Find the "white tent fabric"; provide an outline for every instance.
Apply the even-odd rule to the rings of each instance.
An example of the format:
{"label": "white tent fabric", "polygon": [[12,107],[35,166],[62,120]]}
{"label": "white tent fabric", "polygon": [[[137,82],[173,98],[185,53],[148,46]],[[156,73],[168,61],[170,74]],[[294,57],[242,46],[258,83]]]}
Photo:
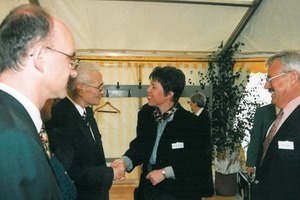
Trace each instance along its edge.
{"label": "white tent fabric", "polygon": [[[248,10],[252,8],[258,0],[221,0],[151,1],[109,0],[111,1],[97,0],[0,0],[0,21],[6,15],[11,8],[17,5],[30,2],[38,4],[60,18],[70,27],[74,34],[79,55],[127,55],[164,56],[177,55],[181,57],[204,57],[216,51],[222,40],[225,44],[243,21]],[[243,54],[254,56],[290,49],[295,50],[300,50],[300,28],[299,24],[300,14],[299,10],[300,6],[300,0],[262,0],[261,4],[242,30],[235,41],[242,42],[246,45],[241,48]]]}

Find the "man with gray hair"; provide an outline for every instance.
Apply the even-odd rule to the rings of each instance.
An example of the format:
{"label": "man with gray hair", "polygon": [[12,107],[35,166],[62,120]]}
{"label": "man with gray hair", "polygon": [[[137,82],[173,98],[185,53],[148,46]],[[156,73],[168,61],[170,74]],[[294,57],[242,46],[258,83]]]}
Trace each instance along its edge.
{"label": "man with gray hair", "polygon": [[202,177],[201,181],[203,186],[203,190],[202,192],[204,197],[211,197],[214,193],[212,170],[212,146],[211,141],[210,124],[210,120],[208,112],[205,108],[206,106],[206,95],[200,92],[198,92],[191,95],[190,98],[189,105],[190,103],[191,111],[197,116],[198,116],[199,123],[203,131],[202,138],[210,142],[204,145],[206,145],[207,160],[208,159],[205,166],[201,166],[203,171],[204,171],[205,176]]}
{"label": "man with gray hair", "polygon": [[300,105],[300,53],[293,51],[284,51],[274,55],[268,59],[267,63],[268,73],[264,87],[271,93],[272,104],[281,109],[273,123],[270,127],[264,138],[263,144],[261,144],[259,152],[256,179],[253,186],[253,196],[255,200],[268,200],[279,199],[292,200],[299,199],[300,193],[300,127]]}
{"label": "man with gray hair", "polygon": [[101,74],[97,68],[93,63],[80,62],[77,71],[79,76],[70,79],[67,86],[68,92],[68,96],[54,104],[52,108],[52,118],[47,125],[50,130],[49,135],[53,150],[64,165],[76,185],[78,195],[78,199],[101,200],[109,200],[109,190],[112,184],[113,180],[119,180],[124,177],[125,169],[123,165],[119,165],[113,168],[107,167],[100,133],[95,119],[93,115],[93,109],[89,106],[98,105],[101,97],[104,93],[104,85]]}
{"label": "man with gray hair", "polygon": [[190,103],[191,110],[195,115],[199,116],[203,110],[206,104],[206,97],[203,93],[199,92],[196,93],[192,95],[191,94],[189,105]]}

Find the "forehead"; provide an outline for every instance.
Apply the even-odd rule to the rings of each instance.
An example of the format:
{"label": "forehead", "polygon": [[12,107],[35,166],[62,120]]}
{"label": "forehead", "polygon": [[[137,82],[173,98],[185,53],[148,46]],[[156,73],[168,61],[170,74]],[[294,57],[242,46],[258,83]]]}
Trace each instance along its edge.
{"label": "forehead", "polygon": [[282,70],[282,64],[280,60],[274,60],[268,67],[268,73],[272,73],[281,72]]}
{"label": "forehead", "polygon": [[94,70],[90,72],[90,74],[91,82],[102,83],[103,82],[101,73],[97,70]]}
{"label": "forehead", "polygon": [[71,55],[75,52],[75,43],[73,35],[66,25],[56,17],[53,17],[53,42],[56,47],[60,47],[58,48],[61,49],[65,50],[65,52]]}
{"label": "forehead", "polygon": [[154,85],[158,86],[156,85],[161,85],[161,83],[157,80],[152,80],[151,79],[150,84]]}

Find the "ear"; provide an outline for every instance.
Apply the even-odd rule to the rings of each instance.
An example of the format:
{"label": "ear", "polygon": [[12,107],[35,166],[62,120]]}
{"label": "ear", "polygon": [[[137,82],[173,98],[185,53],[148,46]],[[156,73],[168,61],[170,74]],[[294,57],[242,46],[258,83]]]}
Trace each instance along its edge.
{"label": "ear", "polygon": [[292,84],[300,83],[299,82],[299,73],[295,70],[293,70],[289,72],[291,74],[292,78],[291,81],[292,79]]}
{"label": "ear", "polygon": [[46,51],[44,46],[40,44],[33,46],[31,53],[30,52],[30,56],[33,58],[33,62],[36,69],[43,73],[44,71],[43,62],[45,51]]}
{"label": "ear", "polygon": [[172,99],[174,95],[174,93],[175,92],[171,91],[167,94],[166,98],[168,99]]}
{"label": "ear", "polygon": [[83,84],[78,84],[77,82],[76,87],[77,94],[80,96],[83,96]]}

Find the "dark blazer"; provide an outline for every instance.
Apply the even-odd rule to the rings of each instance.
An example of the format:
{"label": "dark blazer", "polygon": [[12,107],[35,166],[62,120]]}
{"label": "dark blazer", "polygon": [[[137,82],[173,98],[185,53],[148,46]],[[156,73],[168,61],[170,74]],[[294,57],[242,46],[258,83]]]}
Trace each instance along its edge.
{"label": "dark blazer", "polygon": [[250,133],[251,137],[249,145],[247,151],[247,157],[246,166],[252,167],[257,166],[257,160],[258,152],[261,147],[267,132],[270,126],[275,119],[276,117],[276,112],[275,105],[273,104],[269,104],[258,108],[257,109],[255,113],[254,118],[253,128],[252,128]]}
{"label": "dark blazer", "polygon": [[[191,200],[195,199],[199,200],[203,191],[202,179],[205,175],[206,171],[202,170],[202,166],[207,166],[207,156],[206,147],[209,142],[206,137],[203,137],[203,133],[197,117],[189,111],[187,111],[179,105],[178,109],[175,113],[172,121],[168,122],[161,137],[157,151],[156,165],[152,165],[152,170],[159,169],[169,166],[173,167],[174,172],[176,179],[166,179],[156,186],[152,186],[151,182],[145,178],[148,172],[149,161],[156,138],[157,130],[157,124],[154,117],[153,112],[155,108],[146,104],[141,109],[138,114],[137,137],[130,143],[130,147],[124,155],[131,159],[134,167],[143,164],[143,168],[138,189],[140,195],[153,190],[174,195],[178,199],[186,199]],[[181,143],[182,148],[174,148],[174,143]]]}
{"label": "dark blazer", "polygon": [[62,199],[62,198],[58,182],[46,156],[41,140],[33,122],[26,110],[14,97],[0,90],[0,160],[0,199]]}
{"label": "dark blazer", "polygon": [[[261,166],[259,164],[257,168],[257,173],[256,180],[254,186],[254,200],[258,199],[261,200],[272,200],[277,199],[292,200],[299,199],[300,195],[300,125],[299,127],[300,120],[300,106],[298,106],[290,115],[284,122],[279,129],[271,142]],[[291,150],[284,147],[280,147],[278,143],[287,142],[287,141],[294,146]],[[262,148],[260,148],[259,154],[261,159],[262,152]],[[260,159],[258,161],[260,164]]]}
{"label": "dark blazer", "polygon": [[205,197],[211,197],[214,193],[213,179],[212,172],[212,151],[211,132],[211,124],[209,116],[208,111],[204,108],[198,117],[200,126],[202,131],[202,138],[200,139],[205,139],[203,140],[208,141],[206,145],[207,149],[206,151],[207,155],[205,158],[208,160],[203,164],[206,164],[206,166],[202,166],[203,171],[203,175],[207,177],[205,177],[201,178],[203,188],[202,193],[203,191],[202,196]]}
{"label": "dark blazer", "polygon": [[67,98],[66,98],[55,103],[52,108],[52,119],[47,124],[47,128],[50,129],[49,138],[51,147],[55,154],[62,162],[77,187],[78,199],[85,199],[92,200],[94,199],[109,200],[109,190],[112,184],[113,178],[113,171],[111,167],[107,167],[100,134],[91,108],[86,108],[87,112],[87,118],[95,136],[96,141],[95,142],[89,130],[78,111],[71,101]]}

